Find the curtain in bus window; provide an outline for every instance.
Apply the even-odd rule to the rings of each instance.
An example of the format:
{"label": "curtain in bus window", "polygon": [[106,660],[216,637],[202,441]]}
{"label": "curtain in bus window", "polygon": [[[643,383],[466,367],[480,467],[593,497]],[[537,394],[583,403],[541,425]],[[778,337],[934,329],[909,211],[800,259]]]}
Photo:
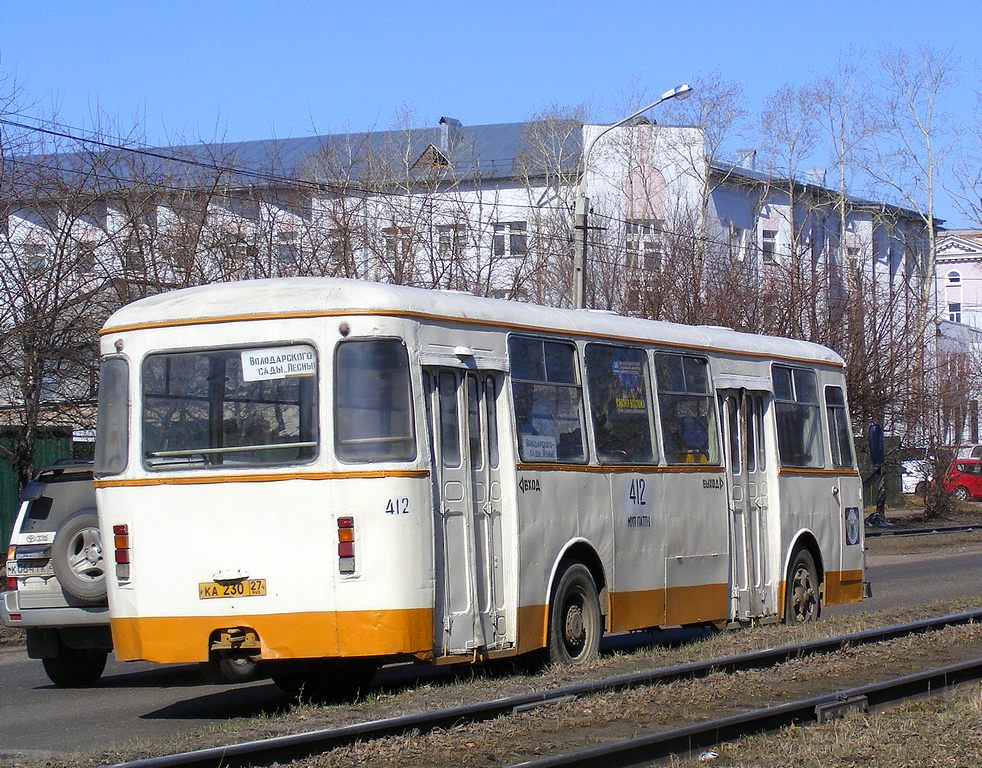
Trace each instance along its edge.
{"label": "curtain in bus window", "polygon": [[417,453],[413,421],[412,393],[407,350],[401,340],[372,339],[344,341],[337,346],[335,366],[335,439],[337,456],[341,461],[358,463],[414,460]]}
{"label": "curtain in bus window", "polygon": [[843,392],[840,387],[828,386],[825,390],[828,427],[833,466],[837,468],[855,468],[853,453],[851,436]]}
{"label": "curtain in bus window", "polygon": [[586,349],[587,384],[591,408],[591,414],[598,458],[601,463],[653,463],[654,456],[646,355],[642,350],[595,344],[589,344]]}
{"label": "curtain in bus window", "polygon": [[271,465],[313,460],[317,450],[316,353],[308,344],[270,347],[199,351],[150,355],[144,361],[142,373],[143,424],[142,445],[146,466],[156,468],[193,464],[218,465]]}
{"label": "curtain in bus window", "polygon": [[774,365],[775,397],[775,408],[781,464],[788,467],[821,468],[825,465],[816,375],[814,371]]}
{"label": "curtain in bus window", "polygon": [[547,340],[514,336],[509,339],[509,353],[520,456],[525,461],[548,462],[584,462],[586,458],[583,430],[584,421],[581,389],[578,381],[574,345]]}
{"label": "curtain in bus window", "polygon": [[719,441],[716,428],[715,407],[709,386],[708,363],[705,359],[665,353],[655,355],[655,364],[659,411],[666,461],[670,464],[704,463],[719,464]]}

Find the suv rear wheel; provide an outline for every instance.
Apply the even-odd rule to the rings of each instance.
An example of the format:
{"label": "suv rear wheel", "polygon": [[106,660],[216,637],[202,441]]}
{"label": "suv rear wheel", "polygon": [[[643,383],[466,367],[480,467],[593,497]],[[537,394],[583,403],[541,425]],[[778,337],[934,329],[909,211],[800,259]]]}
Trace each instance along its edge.
{"label": "suv rear wheel", "polygon": [[108,655],[107,651],[95,649],[79,649],[68,647],[59,637],[58,644],[58,655],[51,657],[44,657],[42,661],[45,671],[52,682],[61,687],[87,687],[92,685],[100,678],[105,667]]}
{"label": "suv rear wheel", "polygon": [[55,573],[62,588],[67,594],[86,604],[103,604],[106,600],[106,590],[103,552],[97,514],[92,510],[82,510],[65,519],[56,533],[52,547],[52,562]]}

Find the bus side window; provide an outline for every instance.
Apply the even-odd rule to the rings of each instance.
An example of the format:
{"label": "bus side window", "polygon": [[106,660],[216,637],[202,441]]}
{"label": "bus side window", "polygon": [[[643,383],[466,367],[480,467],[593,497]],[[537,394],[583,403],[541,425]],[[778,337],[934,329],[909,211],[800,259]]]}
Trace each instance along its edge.
{"label": "bus side window", "polygon": [[411,461],[417,456],[413,417],[413,403],[408,352],[400,339],[355,339],[341,342],[336,350],[334,406],[336,454],[341,461],[352,463],[395,461]]}
{"label": "bus side window", "polygon": [[825,391],[826,409],[827,413],[830,445],[832,452],[832,465],[837,468],[855,468],[852,449],[851,432],[842,388],[835,386],[826,386]]}
{"label": "bus side window", "polygon": [[586,349],[587,384],[597,455],[600,463],[653,463],[654,456],[650,401],[646,355],[642,350],[598,344],[589,344]]}
{"label": "bus side window", "polygon": [[655,355],[655,367],[660,418],[666,461],[670,464],[703,463],[719,464],[719,442],[717,434],[714,402],[709,386],[708,363],[705,359],[674,354],[660,353]]}
{"label": "bus side window", "polygon": [[514,336],[509,339],[509,355],[520,458],[524,461],[585,463],[583,401],[573,345],[536,338]]}
{"label": "bus side window", "polygon": [[811,370],[775,365],[773,371],[775,394],[775,410],[777,425],[779,453],[781,464],[788,467],[823,468],[825,464],[816,373]]}

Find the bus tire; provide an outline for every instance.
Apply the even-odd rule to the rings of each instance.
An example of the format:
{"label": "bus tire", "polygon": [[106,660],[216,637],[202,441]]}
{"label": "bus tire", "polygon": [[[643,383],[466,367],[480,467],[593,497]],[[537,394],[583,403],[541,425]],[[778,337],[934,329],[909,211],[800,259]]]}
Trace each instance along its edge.
{"label": "bus tire", "polygon": [[43,658],[42,663],[48,677],[56,686],[68,688],[88,687],[94,685],[102,675],[107,661],[108,651],[94,649],[78,649],[69,647],[59,638],[57,655]]}
{"label": "bus tire", "polygon": [[597,657],[603,628],[597,588],[590,570],[582,562],[572,562],[559,578],[550,606],[548,641],[548,655],[550,664],[576,665],[587,662]]}
{"label": "bus tire", "polygon": [[248,682],[256,678],[258,673],[259,665],[258,656],[242,653],[217,653],[211,659],[203,664],[205,676],[208,682],[215,684],[238,684]]}
{"label": "bus tire", "polygon": [[813,556],[807,549],[800,549],[794,556],[789,572],[785,594],[785,604],[784,623],[792,625],[815,621],[819,618],[821,611],[821,604],[818,575]]}
{"label": "bus tire", "polygon": [[313,702],[336,701],[356,697],[367,688],[378,669],[378,665],[369,661],[354,660],[320,663],[313,661],[276,663],[270,675],[273,682],[282,690],[293,698]]}
{"label": "bus tire", "polygon": [[94,510],[82,510],[65,519],[56,533],[52,547],[52,565],[60,585],[66,594],[85,604],[104,604],[107,599],[103,552],[97,514]]}

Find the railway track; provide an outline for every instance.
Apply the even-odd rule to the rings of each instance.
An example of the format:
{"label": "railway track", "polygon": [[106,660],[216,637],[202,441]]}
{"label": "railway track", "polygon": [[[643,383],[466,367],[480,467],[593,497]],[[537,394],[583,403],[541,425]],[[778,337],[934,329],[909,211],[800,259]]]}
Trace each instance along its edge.
{"label": "railway track", "polygon": [[[213,748],[118,763],[112,768],[170,768],[177,765],[199,768],[266,765],[275,762],[281,763],[364,741],[479,722],[593,694],[618,691],[704,677],[715,672],[733,672],[765,668],[796,659],[982,621],[982,610],[978,610],[891,626],[744,654],[639,672],[509,697],[427,712]],[[520,764],[532,766],[630,765],[685,751],[737,735],[815,719],[848,706],[876,706],[890,700],[982,676],[982,658],[968,662],[845,691],[832,692],[804,700],[622,742]]]}
{"label": "railway track", "polygon": [[942,526],[915,528],[906,528],[900,529],[882,528],[868,529],[865,533],[865,538],[878,537],[897,537],[952,533],[982,531],[982,525],[978,524],[972,525],[950,526]]}

